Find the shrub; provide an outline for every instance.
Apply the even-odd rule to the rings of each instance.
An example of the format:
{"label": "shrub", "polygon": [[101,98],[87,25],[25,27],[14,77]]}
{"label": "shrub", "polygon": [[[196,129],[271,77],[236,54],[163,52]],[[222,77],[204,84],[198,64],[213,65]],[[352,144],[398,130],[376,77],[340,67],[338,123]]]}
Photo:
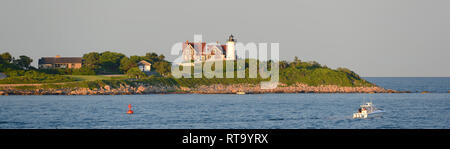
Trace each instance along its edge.
{"label": "shrub", "polygon": [[146,77],[146,74],[143,72],[137,67],[132,67],[134,68],[130,68],[127,72],[127,76],[130,78],[137,78],[137,79]]}
{"label": "shrub", "polygon": [[52,74],[48,74],[33,70],[26,71],[22,70],[17,70],[13,71],[9,71],[5,74],[9,77],[0,80],[0,84],[17,84],[38,83],[51,83],[68,82],[75,81],[73,78],[65,76]]}

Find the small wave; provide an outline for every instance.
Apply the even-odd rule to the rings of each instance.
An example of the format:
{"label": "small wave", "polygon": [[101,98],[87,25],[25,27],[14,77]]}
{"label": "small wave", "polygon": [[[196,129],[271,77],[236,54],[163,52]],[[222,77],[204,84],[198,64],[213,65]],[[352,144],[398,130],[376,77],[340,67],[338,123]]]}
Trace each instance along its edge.
{"label": "small wave", "polygon": [[378,129],[398,129],[399,127],[398,126],[387,124],[389,125],[383,125],[375,128]]}
{"label": "small wave", "polygon": [[0,124],[12,124],[19,125],[23,125],[28,124],[24,122],[20,122],[8,121],[0,121]]}
{"label": "small wave", "polygon": [[318,117],[312,117],[308,119],[315,119],[313,120],[317,119],[321,119]]}
{"label": "small wave", "polygon": [[269,121],[280,121],[285,119],[282,118],[273,118],[269,119]]}
{"label": "small wave", "polygon": [[334,123],[336,124],[339,124],[345,122],[345,120],[344,120],[340,119],[342,120],[338,120]]}

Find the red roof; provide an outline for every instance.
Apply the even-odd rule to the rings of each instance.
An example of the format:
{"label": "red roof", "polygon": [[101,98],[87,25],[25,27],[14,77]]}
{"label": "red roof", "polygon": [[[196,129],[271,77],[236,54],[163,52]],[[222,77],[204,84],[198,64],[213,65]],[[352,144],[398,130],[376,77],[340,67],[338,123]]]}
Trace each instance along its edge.
{"label": "red roof", "polygon": [[48,64],[65,63],[82,63],[83,60],[82,57],[43,57],[38,60],[38,64]]}
{"label": "red roof", "polygon": [[201,43],[197,42],[198,43],[192,42],[185,42],[183,45],[182,49],[184,50],[187,46],[189,46],[193,47],[193,48],[198,55],[206,55],[208,49],[209,50],[211,47],[216,46],[217,46],[218,49],[222,50],[222,53],[225,54],[226,52],[226,47],[227,49],[226,45],[208,45],[208,47],[206,47],[206,43],[204,42]]}

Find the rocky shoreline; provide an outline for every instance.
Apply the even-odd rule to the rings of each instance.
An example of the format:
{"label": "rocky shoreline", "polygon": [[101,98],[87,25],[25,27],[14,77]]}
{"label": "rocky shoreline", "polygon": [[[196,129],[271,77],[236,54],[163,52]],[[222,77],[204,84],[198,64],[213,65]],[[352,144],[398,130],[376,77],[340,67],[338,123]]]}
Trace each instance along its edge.
{"label": "rocky shoreline", "polygon": [[261,89],[259,85],[245,84],[238,84],[228,85],[216,84],[208,86],[204,85],[193,88],[173,86],[163,86],[141,85],[135,87],[128,85],[121,85],[118,87],[114,88],[108,85],[98,88],[91,89],[87,88],[75,88],[53,89],[17,89],[12,87],[0,89],[0,95],[121,95],[144,94],[235,94],[238,92],[244,92],[248,94],[278,93],[410,93],[407,91],[398,91],[389,89],[385,89],[377,86],[369,87],[342,87],[334,85],[309,86],[305,84],[299,84],[288,86],[284,84],[279,85],[276,89]]}

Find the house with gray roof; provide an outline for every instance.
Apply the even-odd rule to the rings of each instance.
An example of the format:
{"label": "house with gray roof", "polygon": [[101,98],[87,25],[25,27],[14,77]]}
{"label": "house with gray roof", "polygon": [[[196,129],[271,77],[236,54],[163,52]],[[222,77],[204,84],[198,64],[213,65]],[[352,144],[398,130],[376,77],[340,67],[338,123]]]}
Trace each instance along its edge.
{"label": "house with gray roof", "polygon": [[39,59],[38,64],[39,69],[55,69],[57,68],[78,69],[82,67],[83,61],[82,57],[61,57],[58,55],[54,57],[43,57]]}

